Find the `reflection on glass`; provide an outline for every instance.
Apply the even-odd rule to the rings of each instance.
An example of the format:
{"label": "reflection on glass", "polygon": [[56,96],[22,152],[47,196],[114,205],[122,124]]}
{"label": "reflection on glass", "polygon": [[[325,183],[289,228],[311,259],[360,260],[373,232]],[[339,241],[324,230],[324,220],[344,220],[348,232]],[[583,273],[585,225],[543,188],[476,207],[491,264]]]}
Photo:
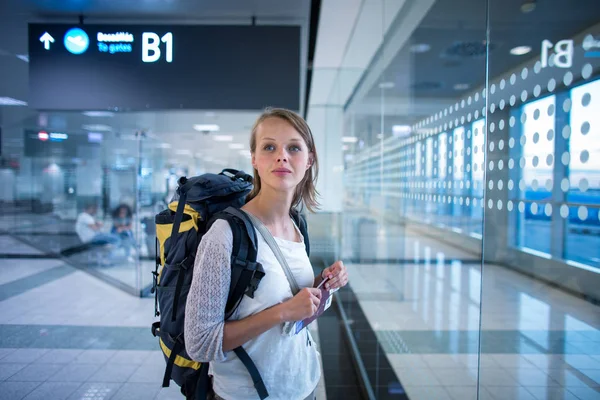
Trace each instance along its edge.
{"label": "reflection on glass", "polygon": [[569,207],[567,219],[567,234],[564,258],[600,268],[600,128],[600,79],[577,87],[571,90],[571,101],[568,167],[569,181],[567,197],[567,201],[574,205]]}

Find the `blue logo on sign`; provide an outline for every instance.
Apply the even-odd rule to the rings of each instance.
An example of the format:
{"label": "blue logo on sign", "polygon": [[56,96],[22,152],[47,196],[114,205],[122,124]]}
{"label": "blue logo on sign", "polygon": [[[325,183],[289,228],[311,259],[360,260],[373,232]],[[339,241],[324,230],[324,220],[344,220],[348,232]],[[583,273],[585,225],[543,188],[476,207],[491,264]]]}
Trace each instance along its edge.
{"label": "blue logo on sign", "polygon": [[64,43],[65,47],[70,53],[78,55],[84,53],[88,49],[89,45],[89,38],[85,31],[79,28],[72,28],[65,34],[64,39]]}

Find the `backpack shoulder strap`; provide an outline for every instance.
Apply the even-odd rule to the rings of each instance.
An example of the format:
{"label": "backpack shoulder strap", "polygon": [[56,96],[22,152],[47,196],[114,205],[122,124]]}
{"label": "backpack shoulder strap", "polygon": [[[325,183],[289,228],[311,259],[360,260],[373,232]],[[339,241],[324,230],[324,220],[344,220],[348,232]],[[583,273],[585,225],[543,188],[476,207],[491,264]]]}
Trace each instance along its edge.
{"label": "backpack shoulder strap", "polygon": [[[261,264],[257,262],[257,242],[256,232],[251,222],[244,213],[233,207],[229,207],[221,213],[216,214],[211,223],[218,219],[225,219],[231,227],[233,236],[233,243],[231,259],[231,281],[225,313],[225,320],[231,317],[245,295],[253,298],[256,289],[265,273]],[[242,346],[239,346],[233,350],[249,372],[261,400],[268,398],[268,391],[256,366]]]}
{"label": "backpack shoulder strap", "polygon": [[214,219],[225,219],[229,224],[232,231],[233,239],[233,243],[231,259],[231,281],[225,313],[225,319],[228,319],[234,313],[245,294],[252,298],[256,290],[265,273],[261,264],[256,262],[258,249],[256,233],[251,222],[245,214],[233,207],[230,207],[225,210],[214,217]]}
{"label": "backpack shoulder strap", "polygon": [[296,210],[292,210],[291,214],[292,218],[298,227],[304,239],[305,246],[307,255],[310,256],[310,242],[308,232],[307,222],[305,216]]}

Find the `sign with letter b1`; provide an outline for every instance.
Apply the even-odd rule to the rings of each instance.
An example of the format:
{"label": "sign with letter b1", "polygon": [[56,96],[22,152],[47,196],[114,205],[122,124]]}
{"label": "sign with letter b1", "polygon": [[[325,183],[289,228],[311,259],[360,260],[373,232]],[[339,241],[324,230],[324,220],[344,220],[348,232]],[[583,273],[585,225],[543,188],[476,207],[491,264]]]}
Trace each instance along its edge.
{"label": "sign with letter b1", "polygon": [[[573,40],[565,39],[554,44],[548,40],[544,40],[542,43],[541,60],[542,69],[549,65],[559,68],[571,68],[573,60],[574,46]],[[553,50],[553,54],[548,55],[550,50]]]}

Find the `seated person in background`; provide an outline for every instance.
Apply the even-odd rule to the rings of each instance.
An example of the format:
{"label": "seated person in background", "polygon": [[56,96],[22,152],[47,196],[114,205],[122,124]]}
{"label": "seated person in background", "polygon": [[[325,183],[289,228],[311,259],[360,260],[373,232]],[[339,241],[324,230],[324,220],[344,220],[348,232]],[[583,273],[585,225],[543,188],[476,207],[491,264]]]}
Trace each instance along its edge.
{"label": "seated person in background", "polygon": [[132,229],[132,223],[133,213],[131,208],[126,204],[121,204],[112,212],[113,226],[110,233],[118,236],[122,240],[121,244],[125,251],[128,258],[130,257],[131,249],[136,247]]}
{"label": "seated person in background", "polygon": [[119,236],[111,233],[105,233],[101,231],[102,226],[102,222],[96,221],[94,217],[97,211],[97,207],[95,203],[88,203],[85,207],[83,212],[78,215],[75,227],[76,232],[82,242],[101,245],[106,244],[112,244],[118,247],[121,245],[121,240]]}

